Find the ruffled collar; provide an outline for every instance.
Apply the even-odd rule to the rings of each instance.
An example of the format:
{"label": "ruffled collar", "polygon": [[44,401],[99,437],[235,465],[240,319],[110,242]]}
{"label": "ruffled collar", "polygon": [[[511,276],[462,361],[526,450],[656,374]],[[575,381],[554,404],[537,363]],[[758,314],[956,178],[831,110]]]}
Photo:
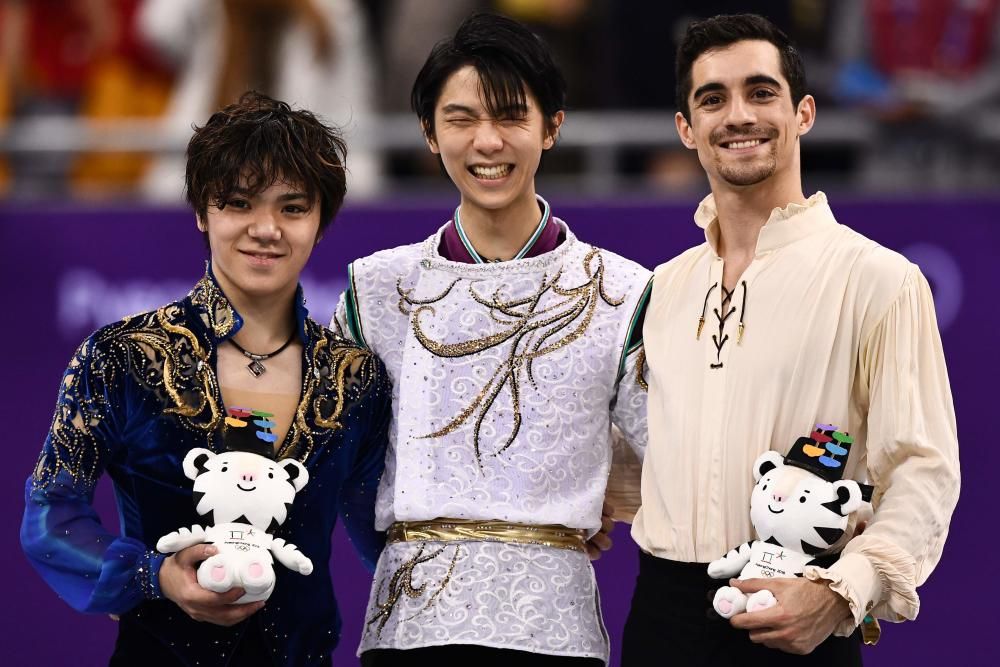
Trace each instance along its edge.
{"label": "ruffled collar", "polygon": [[[782,247],[806,237],[831,224],[837,224],[829,207],[826,196],[823,192],[818,191],[803,204],[791,203],[782,208],[778,207],[774,208],[759,234],[756,249],[757,255]],[[714,196],[710,194],[701,201],[694,217],[696,224],[705,231],[706,240],[714,252],[718,254],[719,225]]]}
{"label": "ruffled collar", "polygon": [[[195,307],[200,320],[212,337],[213,342],[217,345],[234,335],[242,328],[244,321],[242,317],[229,300],[215,278],[210,261],[206,263],[205,275],[199,280],[189,293],[188,298]],[[298,284],[295,296],[295,314],[297,327],[300,338],[304,343],[308,343],[308,329],[305,324],[308,314],[301,284]]]}

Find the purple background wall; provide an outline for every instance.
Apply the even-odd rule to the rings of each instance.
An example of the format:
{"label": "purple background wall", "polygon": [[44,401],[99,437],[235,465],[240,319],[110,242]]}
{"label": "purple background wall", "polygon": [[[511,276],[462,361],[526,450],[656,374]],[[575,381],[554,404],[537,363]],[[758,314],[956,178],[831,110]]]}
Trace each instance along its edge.
{"label": "purple background wall", "polygon": [[[4,441],[12,459],[0,471],[0,563],[5,574],[2,589],[4,664],[106,665],[116,629],[111,619],[75,613],[41,582],[22,556],[17,538],[25,479],[32,469],[51,417],[59,378],[75,346],[97,326],[123,315],[153,307],[181,295],[200,277],[205,251],[190,213],[179,210],[14,207],[0,208],[0,247],[7,254],[0,271],[8,295],[2,330],[2,396],[8,434]],[[998,597],[996,519],[975,523],[993,515],[995,499],[986,496],[1000,469],[1000,448],[994,447],[987,417],[996,411],[993,388],[999,371],[995,267],[1000,249],[1000,224],[993,217],[999,201],[833,201],[840,220],[919,263],[934,287],[958,417],[963,465],[963,492],[943,558],[929,583],[921,589],[922,611],[917,623],[885,626],[882,643],[864,652],[867,665],[995,664],[992,636]],[[315,319],[328,321],[348,261],[378,249],[424,238],[446,218],[454,203],[445,201],[356,207],[345,210],[316,251],[303,282]],[[555,202],[554,213],[571,222],[577,235],[652,267],[704,238],[690,220],[695,203]],[[616,547],[597,564],[607,625],[613,639],[616,665],[620,637],[636,573],[636,549],[623,525],[615,530]],[[334,664],[352,665],[370,579],[337,533],[334,563],[330,564],[345,623]],[[107,484],[102,483],[98,502],[107,523],[117,524]]]}

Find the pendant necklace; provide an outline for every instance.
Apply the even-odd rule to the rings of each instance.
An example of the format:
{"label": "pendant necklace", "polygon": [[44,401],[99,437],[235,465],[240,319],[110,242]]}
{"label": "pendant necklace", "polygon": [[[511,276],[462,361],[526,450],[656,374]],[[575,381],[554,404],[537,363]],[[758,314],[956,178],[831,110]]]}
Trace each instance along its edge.
{"label": "pendant necklace", "polygon": [[250,352],[242,347],[232,338],[227,339],[233,346],[247,358],[251,360],[247,367],[248,371],[255,377],[259,377],[267,371],[262,362],[280,353],[290,345],[297,335],[297,331],[293,329],[292,334],[284,344],[272,352],[264,354],[258,354]]}

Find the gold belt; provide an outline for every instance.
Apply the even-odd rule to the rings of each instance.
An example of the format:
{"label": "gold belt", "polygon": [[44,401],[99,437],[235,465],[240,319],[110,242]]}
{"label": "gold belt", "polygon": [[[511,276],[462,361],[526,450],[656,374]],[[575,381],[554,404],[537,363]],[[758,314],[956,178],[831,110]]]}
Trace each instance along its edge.
{"label": "gold belt", "polygon": [[586,552],[586,530],[569,528],[561,525],[532,525],[506,522],[495,520],[466,520],[441,518],[429,521],[397,522],[390,526],[387,533],[388,543],[419,541],[483,541],[538,545]]}

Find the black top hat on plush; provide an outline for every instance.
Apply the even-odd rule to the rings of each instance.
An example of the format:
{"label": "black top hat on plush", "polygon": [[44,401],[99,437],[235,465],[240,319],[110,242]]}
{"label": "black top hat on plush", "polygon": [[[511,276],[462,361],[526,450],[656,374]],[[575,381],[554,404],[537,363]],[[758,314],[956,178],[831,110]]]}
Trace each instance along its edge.
{"label": "black top hat on plush", "polygon": [[[785,458],[785,464],[805,469],[832,483],[842,479],[846,465],[854,439],[846,432],[839,430],[836,426],[827,424],[817,424],[814,431],[807,437],[800,437],[792,446]],[[871,487],[860,483],[866,501],[870,499]]]}
{"label": "black top hat on plush", "polygon": [[258,454],[267,458],[274,459],[274,449],[273,445],[277,436],[270,430],[276,425],[272,419],[273,414],[257,410],[235,407],[228,410],[223,433],[223,442],[225,451],[240,451]]}

